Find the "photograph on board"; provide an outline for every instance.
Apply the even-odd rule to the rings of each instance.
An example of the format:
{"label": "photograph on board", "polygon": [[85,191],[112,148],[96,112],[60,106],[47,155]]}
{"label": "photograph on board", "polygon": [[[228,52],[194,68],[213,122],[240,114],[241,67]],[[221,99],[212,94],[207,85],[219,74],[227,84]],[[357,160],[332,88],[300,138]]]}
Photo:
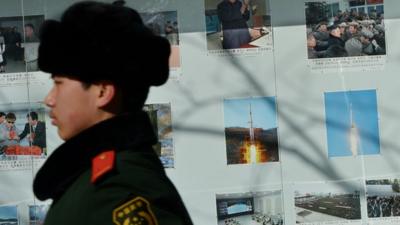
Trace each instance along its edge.
{"label": "photograph on board", "polygon": [[391,179],[369,180],[366,181],[367,197],[367,209],[369,218],[386,217],[400,217],[400,179],[396,179]]}
{"label": "photograph on board", "polygon": [[44,224],[44,220],[48,210],[49,206],[50,205],[30,205],[29,208],[29,225],[40,225]]}
{"label": "photograph on board", "polygon": [[0,105],[0,160],[6,160],[10,159],[15,160],[21,159],[27,156],[45,157],[47,155],[46,140],[45,110],[40,104],[32,107],[33,104],[26,103],[28,104],[16,104]]}
{"label": "photograph on board", "polygon": [[318,184],[314,183],[299,185],[294,194],[296,221],[297,224],[317,223],[324,222],[341,222],[361,219],[360,190],[358,185],[355,183],[349,182],[347,183],[335,183],[337,184],[322,183]]}
{"label": "photograph on board", "polygon": [[272,47],[272,36],[271,17],[269,11],[269,0],[205,0],[206,38],[207,36],[207,50],[214,50],[247,48],[268,47]]}
{"label": "photograph on board", "polygon": [[277,126],[276,99],[275,97],[254,97],[252,98],[230,99],[224,99],[224,113],[225,135],[226,144],[227,164],[245,164],[256,163],[275,162],[279,161],[278,147]]}
{"label": "photograph on board", "polygon": [[144,107],[144,111],[148,114],[155,133],[158,137],[158,143],[155,145],[153,147],[160,159],[165,169],[166,168],[174,168],[174,155],[173,136],[172,129],[171,110],[171,106],[168,102],[164,104],[146,104]]}
{"label": "photograph on board", "polygon": [[356,90],[352,91],[325,92],[324,96],[325,100],[325,113],[327,136],[328,157],[352,156],[365,155],[373,155],[380,154],[380,146],[378,116],[377,99],[376,90]]}
{"label": "photograph on board", "polygon": [[0,72],[3,73],[30,72],[38,71],[37,61],[38,55],[39,38],[38,37],[39,29],[44,20],[44,15],[21,16],[7,17],[0,17]]}
{"label": "photograph on board", "polygon": [[326,0],[324,1],[311,1],[305,2],[306,27],[307,33],[307,47],[309,59],[320,58],[353,57],[358,56],[385,55],[386,49],[384,15],[384,4],[383,0]]}
{"label": "photograph on board", "polygon": [[149,28],[156,34],[166,38],[169,42],[171,46],[171,53],[169,61],[170,69],[172,70],[176,70],[181,67],[180,50],[179,46],[180,42],[179,35],[179,28],[177,11],[165,11],[163,12],[156,12],[148,13],[144,12],[140,14],[145,24]]}
{"label": "photograph on board", "polygon": [[276,225],[283,225],[284,218],[282,198],[282,194],[281,190],[276,190],[272,191],[249,192],[241,193],[232,193],[216,194],[216,202],[218,225],[225,225],[229,224],[236,225],[242,224],[255,225],[263,225],[267,224]]}
{"label": "photograph on board", "polygon": [[17,225],[19,224],[17,210],[17,206],[6,206],[2,205],[4,206],[0,206],[0,224],[9,225]]}

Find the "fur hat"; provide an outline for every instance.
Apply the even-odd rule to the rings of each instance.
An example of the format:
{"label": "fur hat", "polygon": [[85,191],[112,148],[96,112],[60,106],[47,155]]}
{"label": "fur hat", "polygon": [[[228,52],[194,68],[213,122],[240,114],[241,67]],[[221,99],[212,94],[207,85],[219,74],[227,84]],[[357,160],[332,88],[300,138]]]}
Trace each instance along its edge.
{"label": "fur hat", "polygon": [[347,40],[345,44],[345,49],[347,52],[349,57],[350,56],[361,56],[362,54],[362,47],[363,47],[361,42],[356,38],[352,38],[348,40]]}
{"label": "fur hat", "polygon": [[373,38],[374,34],[369,30],[365,28],[364,27],[361,31],[361,35],[366,38],[370,38],[369,39]]}
{"label": "fur hat", "polygon": [[318,40],[323,41],[325,41],[329,39],[329,34],[328,32],[324,32],[316,31],[318,32],[313,32],[314,37]]}
{"label": "fur hat", "polygon": [[316,32],[322,25],[323,25],[327,26],[327,22],[326,21],[322,21],[318,23],[315,27]]}
{"label": "fur hat", "polygon": [[359,26],[359,23],[354,21],[353,21],[349,23],[348,22],[348,26],[352,26],[356,28],[360,27]]}
{"label": "fur hat", "polygon": [[381,24],[377,24],[375,27],[375,28],[378,32],[383,33],[384,31],[384,26]]}
{"label": "fur hat", "polygon": [[154,35],[144,24],[138,13],[133,9],[123,6],[119,0],[117,4],[111,4],[87,1],[74,4],[63,13],[60,21],[46,20],[41,27],[38,66],[42,71],[57,75],[70,76],[82,81],[90,83],[102,80],[107,80],[122,85],[129,80],[135,80],[131,82],[132,87],[146,87],[164,84],[168,78],[170,47],[169,42],[164,38]]}

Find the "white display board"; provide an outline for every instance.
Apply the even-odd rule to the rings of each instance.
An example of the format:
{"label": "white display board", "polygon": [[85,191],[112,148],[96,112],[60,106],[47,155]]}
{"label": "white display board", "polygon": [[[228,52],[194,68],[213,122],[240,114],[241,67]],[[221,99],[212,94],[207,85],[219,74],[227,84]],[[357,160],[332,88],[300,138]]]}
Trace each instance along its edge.
{"label": "white display board", "polygon": [[[399,95],[400,45],[397,40],[400,35],[400,3],[396,0],[250,0],[250,14],[247,24],[251,40],[234,49],[224,49],[224,29],[217,7],[224,0],[126,0],[127,4],[140,12],[147,25],[154,20],[160,34],[170,40],[174,54],[171,60],[171,79],[162,87],[152,88],[145,109],[156,124],[160,141],[156,147],[168,175],[180,193],[194,223],[199,225],[246,224],[398,224],[400,219],[400,171],[399,156],[400,104],[395,103]],[[17,128],[23,128],[28,111],[38,111],[46,125],[46,152],[39,154],[12,155],[4,153],[0,156],[0,219],[8,218],[11,224],[33,224],[43,218],[49,202],[41,202],[34,198],[31,187],[36,172],[43,162],[61,142],[55,128],[51,125],[43,100],[52,85],[49,75],[38,71],[28,59],[35,60],[35,41],[30,42],[24,33],[26,24],[32,24],[36,35],[43,19],[57,19],[65,8],[77,0],[2,0],[0,10],[0,25],[3,35],[15,27],[20,36],[20,42],[4,42],[8,52],[3,53],[5,73],[0,73],[0,112],[17,114]],[[351,21],[357,21],[359,32],[352,47],[364,44],[358,56],[345,47],[348,39],[331,48],[333,40],[321,39],[319,32],[330,32],[343,22],[347,33]],[[368,37],[372,47],[365,40],[370,34],[365,29],[378,36]],[[327,31],[318,30],[325,23]],[[324,41],[331,44],[326,48],[322,47]],[[311,35],[315,40],[315,47],[310,40]],[[352,10],[358,13],[351,16]]]}

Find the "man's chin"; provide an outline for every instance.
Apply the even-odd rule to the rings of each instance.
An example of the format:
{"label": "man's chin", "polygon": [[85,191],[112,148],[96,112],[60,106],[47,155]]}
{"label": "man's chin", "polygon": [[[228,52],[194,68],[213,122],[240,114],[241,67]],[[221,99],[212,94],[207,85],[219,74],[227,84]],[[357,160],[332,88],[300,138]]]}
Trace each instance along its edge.
{"label": "man's chin", "polygon": [[58,129],[58,134],[61,139],[65,141],[68,141],[66,140],[70,139],[69,135],[65,134],[65,132],[63,132],[59,127]]}

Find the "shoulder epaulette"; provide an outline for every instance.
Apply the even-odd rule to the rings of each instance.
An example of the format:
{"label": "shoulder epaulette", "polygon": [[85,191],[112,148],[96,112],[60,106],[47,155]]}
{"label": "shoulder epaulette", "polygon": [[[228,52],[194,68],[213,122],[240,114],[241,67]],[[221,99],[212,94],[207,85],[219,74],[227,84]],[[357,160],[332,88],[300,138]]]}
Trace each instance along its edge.
{"label": "shoulder epaulette", "polygon": [[115,162],[115,153],[114,149],[109,151],[105,151],[101,153],[92,159],[92,168],[91,183],[95,183],[98,179],[114,168]]}

